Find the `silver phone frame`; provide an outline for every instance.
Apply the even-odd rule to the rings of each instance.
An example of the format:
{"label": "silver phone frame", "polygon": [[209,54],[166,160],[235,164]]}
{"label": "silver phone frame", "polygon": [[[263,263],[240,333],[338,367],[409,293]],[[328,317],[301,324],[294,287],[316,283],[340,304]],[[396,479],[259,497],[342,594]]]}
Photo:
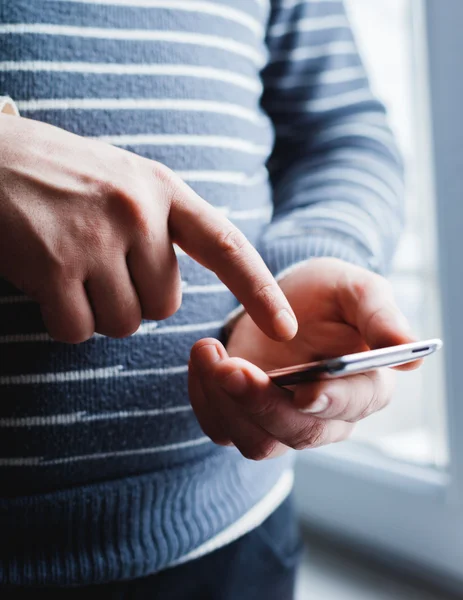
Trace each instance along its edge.
{"label": "silver phone frame", "polygon": [[435,352],[443,346],[442,340],[436,338],[395,346],[346,355],[339,357],[268,371],[267,374],[276,385],[283,386],[295,385],[299,383],[323,379],[332,379],[371,371],[384,367],[394,367],[418,360]]}

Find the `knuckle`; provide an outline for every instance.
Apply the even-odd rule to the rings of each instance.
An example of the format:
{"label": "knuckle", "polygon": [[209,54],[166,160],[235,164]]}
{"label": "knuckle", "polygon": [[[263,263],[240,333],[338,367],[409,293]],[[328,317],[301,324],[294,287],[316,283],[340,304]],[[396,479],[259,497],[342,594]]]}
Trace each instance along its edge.
{"label": "knuckle", "polygon": [[91,338],[94,332],[87,331],[89,332],[74,330],[76,331],[56,331],[49,335],[54,341],[67,344],[76,345],[85,342]]}
{"label": "knuckle", "polygon": [[46,278],[51,283],[69,279],[69,273],[70,267],[68,261],[64,257],[64,255],[59,256],[59,251],[45,254],[41,263]]}
{"label": "knuckle", "polygon": [[182,302],[182,294],[180,289],[164,297],[161,302],[158,302],[153,306],[148,305],[143,307],[143,318],[149,320],[162,321],[172,316],[180,309]]}
{"label": "knuckle", "polygon": [[125,338],[134,334],[140,326],[141,320],[140,316],[134,316],[116,319],[110,324],[97,327],[97,332],[112,338]]}
{"label": "knuckle", "polygon": [[253,418],[258,420],[265,417],[274,411],[276,403],[276,400],[266,397],[265,394],[259,394],[257,391],[253,396],[251,402],[247,403],[245,407],[249,415]]}
{"label": "knuckle", "polygon": [[382,403],[379,395],[375,378],[369,376],[369,374],[362,374],[361,377],[363,377],[366,384],[367,392],[366,390],[365,394],[369,399],[368,401],[359,414],[356,418],[352,420],[353,422],[360,421],[366,418],[379,410],[383,407],[383,403]]}
{"label": "knuckle", "polygon": [[164,164],[160,162],[156,161],[151,161],[151,169],[152,175],[158,183],[164,187],[169,189],[173,187],[177,182],[176,176],[174,172],[168,167]]}
{"label": "knuckle", "polygon": [[336,387],[333,393],[333,387],[329,394],[330,400],[330,405],[329,407],[330,415],[337,415],[336,419],[337,418],[343,418],[349,410],[350,406],[350,395],[348,389],[349,383],[341,380]]}
{"label": "knuckle", "polygon": [[139,326],[139,322],[136,326],[128,325],[122,325],[112,328],[107,335],[110,337],[117,339],[120,339],[129,337],[135,333]]}
{"label": "knuckle", "polygon": [[122,226],[124,230],[131,232],[136,232],[141,233],[147,236],[150,234],[150,226],[149,213],[143,199],[145,194],[139,190],[137,186],[124,186],[113,187],[108,194],[110,200],[110,204],[109,208],[112,219],[116,218]]}
{"label": "knuckle", "polygon": [[216,242],[216,246],[221,255],[227,260],[234,260],[246,248],[249,243],[247,239],[240,230],[230,224],[228,228],[219,235]]}
{"label": "knuckle", "polygon": [[239,448],[244,457],[250,460],[256,461],[260,461],[268,459],[274,451],[278,442],[270,437],[261,439],[259,442],[247,447]]}
{"label": "knuckle", "polygon": [[[74,279],[80,279],[82,272],[83,254],[79,249],[73,248],[70,240],[61,238],[46,242],[45,240],[43,246],[39,249],[37,262],[39,269],[38,277],[47,281],[49,285],[63,285],[64,282]],[[39,287],[44,287],[44,284]]]}
{"label": "knuckle", "polygon": [[394,295],[392,283],[390,281],[378,274],[367,271],[362,271],[362,274],[352,282],[355,294],[360,303],[368,303],[368,300],[376,296],[380,295],[384,302],[385,307],[391,303]]}
{"label": "knuckle", "polygon": [[164,164],[157,161],[150,161],[151,178],[155,180],[154,181],[159,192],[157,196],[157,201],[164,207],[166,214],[168,214],[172,205],[178,205],[185,201],[185,196],[183,191],[183,181],[177,174]]}
{"label": "knuckle", "polygon": [[215,428],[204,425],[204,426],[200,423],[202,429],[206,436],[210,438],[213,443],[220,446],[228,446],[232,443],[229,438]]}
{"label": "knuckle", "polygon": [[192,394],[190,399],[194,412],[199,424],[201,429],[206,436],[215,444],[220,445],[221,436],[218,433],[217,429],[212,427],[209,420],[200,408],[196,404],[194,394]]}
{"label": "knuckle", "polygon": [[327,425],[324,421],[317,419],[313,419],[301,432],[294,436],[289,446],[296,450],[300,450],[310,448],[315,448],[321,445],[324,438]]}
{"label": "knuckle", "polygon": [[232,442],[228,438],[218,435],[211,435],[205,434],[210,438],[213,443],[219,446],[228,447],[233,446]]}
{"label": "knuckle", "polygon": [[362,277],[359,277],[352,282],[353,290],[354,288],[355,295],[358,299],[361,302],[367,298],[372,288],[372,282],[370,274],[368,272],[368,276],[363,275]]}
{"label": "knuckle", "polygon": [[255,293],[255,297],[261,301],[267,304],[271,304],[275,295],[275,288],[273,283],[266,283],[257,287],[257,289]]}
{"label": "knuckle", "polygon": [[[147,233],[150,229],[147,227],[149,202],[146,201],[147,194],[146,173],[143,169],[143,159],[135,154],[125,151],[119,151],[114,160],[114,172],[108,174],[93,183],[92,198],[96,200],[101,210],[102,223],[98,223],[98,227],[105,223],[116,223],[125,230],[140,230]],[[92,231],[96,231],[95,221],[91,219],[89,226]]]}

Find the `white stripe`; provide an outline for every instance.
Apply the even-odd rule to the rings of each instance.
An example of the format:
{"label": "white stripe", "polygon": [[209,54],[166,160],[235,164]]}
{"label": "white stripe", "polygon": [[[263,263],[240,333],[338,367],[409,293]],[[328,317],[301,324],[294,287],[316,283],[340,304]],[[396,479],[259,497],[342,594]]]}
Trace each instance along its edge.
{"label": "white stripe", "polygon": [[361,118],[362,123],[363,122],[371,125],[375,125],[379,127],[389,127],[388,119],[388,115],[380,111],[377,110],[365,112],[360,115],[354,118],[354,122],[359,122],[357,121]]}
{"label": "white stripe", "polygon": [[183,442],[154,447],[98,453],[65,457],[51,460],[47,460],[42,457],[4,458],[0,458],[0,467],[48,466],[54,466],[86,461],[104,460],[123,457],[148,455],[177,450],[199,446],[208,443],[212,443],[210,439],[204,436],[200,438]]}
{"label": "white stripe", "polygon": [[294,475],[292,470],[286,470],[281,476],[278,481],[262,500],[259,501],[256,505],[237,521],[218,534],[195,549],[169,565],[171,567],[193,560],[210,553],[232,542],[253,530],[264,522],[282,503],[289,495],[292,489],[294,481]]}
{"label": "white stripe", "polygon": [[158,323],[154,321],[152,322],[142,324],[138,330],[133,334],[134,336],[141,335],[156,335],[184,333],[188,333],[207,330],[208,329],[220,329],[223,325],[223,320],[216,320],[207,322],[190,324],[166,326],[158,328]]}
{"label": "white stripe", "polygon": [[344,107],[350,107],[358,103],[369,100],[374,100],[374,97],[370,90],[363,87],[361,89],[337,94],[309,101],[299,100],[294,101],[290,100],[273,102],[270,106],[270,110],[286,113],[292,113],[299,112],[303,113],[320,112],[325,112]]}
{"label": "white stripe", "polygon": [[244,26],[260,37],[263,35],[263,28],[260,22],[244,12],[231,7],[226,6],[211,2],[191,0],[59,0],[61,2],[118,6],[137,7],[142,8],[175,10],[213,15],[231,21],[238,23]]}
{"label": "white stripe", "polygon": [[321,73],[317,78],[319,83],[328,84],[335,84],[355,81],[366,77],[365,69],[361,66],[357,66],[355,67],[349,67],[337,69],[327,70]]}
{"label": "white stripe", "polygon": [[153,417],[176,414],[186,412],[191,412],[192,408],[191,405],[180,405],[182,406],[168,407],[160,409],[137,410],[129,411],[118,411],[111,413],[90,414],[83,417],[82,422],[91,422],[122,419],[146,417]]}
{"label": "white stripe", "polygon": [[229,292],[228,288],[222,283],[203,285],[190,285],[185,283],[182,287],[183,294],[207,294],[218,293]]}
{"label": "white stripe", "polygon": [[258,145],[244,139],[228,137],[203,135],[159,134],[140,134],[138,135],[102,136],[94,138],[109,144],[117,146],[127,146],[131,145],[142,146],[182,146],[205,147],[235,150],[245,153],[261,156],[268,156],[271,148],[267,145]]}
{"label": "white stripe", "polygon": [[300,61],[311,60],[338,55],[355,56],[359,53],[356,46],[352,41],[338,41],[316,46],[304,46],[289,50],[285,50],[278,52],[272,53],[270,60],[271,63],[283,61]]}
{"label": "white stripe", "polygon": [[178,76],[190,77],[215,80],[233,84],[237,86],[260,94],[262,90],[261,82],[235,72],[211,67],[182,64],[159,64],[105,63],[37,61],[0,61],[0,72],[16,72],[20,71],[33,72],[44,72],[96,74],[104,74],[124,76],[129,75]]}
{"label": "white stripe", "polygon": [[85,455],[65,457],[47,461],[42,459],[39,466],[53,466],[78,462],[100,460],[105,460],[115,458],[150,455],[160,453],[167,452],[200,446],[211,442],[210,438],[204,436],[200,438],[184,442],[169,444],[162,446],[110,452],[104,452]]}
{"label": "white stripe", "polygon": [[[359,137],[374,141],[383,145],[388,152],[394,154],[395,141],[392,133],[389,129],[385,128],[385,120],[383,115],[377,124],[373,122],[370,124],[363,118],[357,122],[331,126],[327,125],[317,136],[313,144],[314,149],[323,144],[340,140],[348,136]],[[276,128],[277,136],[296,140],[306,136],[306,133],[296,130],[291,126],[280,126]]]}
{"label": "white stripe", "polygon": [[338,182],[342,184],[349,182],[367,189],[373,192],[382,199],[387,201],[392,199],[393,204],[397,199],[394,190],[378,178],[371,174],[354,168],[343,167],[328,167],[311,175],[306,175],[304,181],[308,184],[310,189],[310,184],[317,182],[321,182],[329,184],[329,182]]}
{"label": "white stripe", "polygon": [[40,464],[41,458],[39,457],[30,457],[26,458],[0,458],[0,467],[24,467],[37,466]]}
{"label": "white stripe", "polygon": [[51,373],[25,374],[0,377],[0,385],[23,385],[52,383],[73,382],[103,379],[137,377],[150,376],[162,376],[186,373],[188,370],[188,366],[184,365],[172,367],[166,367],[145,369],[125,370],[123,366],[119,366],[63,372]]}
{"label": "white stripe", "polygon": [[233,211],[229,212],[229,218],[236,221],[239,220],[243,220],[247,221],[252,220],[259,220],[263,219],[268,220],[271,218],[273,210],[272,206],[267,206],[259,208],[245,210]]}
{"label": "white stripe", "polygon": [[317,135],[317,142],[327,142],[337,140],[347,136],[363,137],[367,139],[372,139],[380,142],[389,148],[394,139],[390,130],[384,128],[384,119],[383,122],[383,127],[378,127],[374,125],[355,123],[328,127]]}
{"label": "white stripe", "polygon": [[303,5],[312,6],[313,4],[330,3],[341,4],[343,0],[280,0],[279,4],[279,8],[290,9],[297,7],[295,6]]}
{"label": "white stripe", "polygon": [[0,336],[0,344],[23,343],[49,342],[55,341],[46,333],[31,333],[29,334],[12,334],[8,335]]}
{"label": "white stripe", "polygon": [[256,51],[253,46],[237,42],[232,39],[218,36],[177,31],[166,31],[111,28],[80,27],[49,24],[33,24],[21,23],[19,24],[6,24],[0,25],[0,34],[17,35],[29,34],[66,36],[71,37],[116,40],[151,41],[186,44],[215,48],[243,56],[249,59],[258,66],[263,66],[266,60],[263,54]]}
{"label": "white stripe", "polygon": [[[315,229],[317,225],[317,220],[328,220],[332,222],[332,228],[337,221],[343,225],[350,225],[353,229],[359,233],[359,237],[363,238],[368,243],[370,248],[377,254],[381,249],[380,243],[378,237],[371,228],[371,224],[365,221],[365,217],[369,216],[365,212],[363,208],[346,203],[344,211],[341,214],[338,207],[322,206],[318,205],[307,210],[305,214],[306,222],[309,222]],[[331,200],[333,196],[328,187],[319,191],[326,194],[326,199]],[[295,229],[298,223],[294,223]],[[319,193],[317,189],[317,199]],[[286,238],[286,231],[284,236]]]}
{"label": "white stripe", "polygon": [[[397,175],[397,166],[393,163],[387,162],[376,154],[374,157],[368,156],[361,152],[345,150],[345,151],[334,152],[332,156],[328,159],[321,156],[307,164],[306,173],[310,170],[315,170],[335,168],[350,168],[376,178],[384,184],[386,184],[397,196],[401,196],[404,192],[404,181]],[[345,164],[338,165],[344,160]]]}
{"label": "white stripe", "polygon": [[351,221],[351,226],[357,230],[363,237],[370,240],[370,245],[377,253],[381,253],[381,237],[370,237],[379,232],[391,230],[396,232],[398,220],[396,216],[389,211],[385,212],[381,204],[377,202],[372,202],[372,192],[365,188],[357,187],[353,193],[349,185],[345,183],[336,183],[330,184],[326,183],[312,191],[313,201],[317,204],[308,209],[310,219],[313,211],[325,208],[337,212],[331,218],[338,222],[347,221],[351,214],[356,221]]}
{"label": "white stripe", "polygon": [[268,205],[262,207],[258,207],[251,209],[231,210],[230,207],[225,206],[221,207],[216,207],[216,210],[220,212],[224,216],[230,220],[236,221],[245,220],[243,221],[256,220],[268,220],[271,218],[273,211],[273,207]]}
{"label": "white stripe", "polygon": [[349,83],[365,79],[366,75],[365,71],[363,67],[350,67],[346,68],[328,70],[317,75],[312,84],[309,80],[310,74],[303,77],[299,75],[295,75],[282,78],[273,78],[265,82],[270,87],[280,89],[291,89],[299,87],[309,88],[311,85]]}
{"label": "white stripe", "polygon": [[263,10],[267,11],[265,14],[265,21],[267,18],[268,12],[270,10],[270,1],[272,0],[254,0],[258,6],[260,10],[265,9]]}
{"label": "white stripe", "polygon": [[[222,292],[227,290],[226,286],[220,283],[216,284],[190,285],[185,282],[182,282],[182,289],[184,294],[206,294]],[[20,303],[31,303],[36,301],[25,295],[21,296],[8,296],[0,297],[0,305],[4,305]],[[236,214],[232,212],[232,217],[236,219],[243,218],[259,218],[264,215],[264,209],[257,209],[253,215],[253,211],[236,211]],[[178,253],[187,255],[177,245]],[[265,213],[267,215],[267,208]]]}
{"label": "white stripe", "polygon": [[[370,170],[369,174],[378,176],[383,182],[388,184],[398,196],[403,193],[404,185],[404,181],[398,176],[396,165],[393,164],[376,154],[372,154],[370,150],[353,149],[351,150],[339,150],[333,152],[328,160],[324,157],[320,157],[318,164],[323,165],[326,168],[330,167],[331,163],[335,163],[339,161],[345,161],[349,163],[349,167],[359,169],[363,167]],[[311,165],[317,164],[315,159]]]}
{"label": "white stripe", "polygon": [[183,405],[174,407],[160,409],[121,411],[103,413],[89,414],[84,411],[72,413],[51,415],[47,416],[34,416],[14,418],[0,418],[0,428],[24,428],[54,426],[66,426],[83,423],[145,417],[154,417],[188,412],[192,410],[191,405]]}
{"label": "white stripe", "polygon": [[156,110],[201,112],[222,114],[239,118],[258,124],[263,124],[265,120],[263,116],[252,110],[236,104],[215,101],[176,99],[153,99],[131,98],[122,99],[110,98],[67,98],[63,99],[41,99],[17,101],[18,110],[32,112],[42,110],[70,110],[74,109],[83,110]]}
{"label": "white stripe", "polygon": [[86,461],[105,460],[115,458],[150,455],[160,453],[195,447],[209,443],[212,443],[209,437],[204,436],[200,438],[177,443],[167,444],[167,445],[136,449],[131,449],[118,451],[97,453],[85,455],[65,457],[52,460],[47,460],[41,459],[40,466],[53,466]]}
{"label": "white stripe", "polygon": [[306,103],[305,110],[315,113],[320,112],[326,112],[348,106],[351,107],[356,104],[374,100],[374,97],[369,89],[361,89],[330,97],[313,100]]}
{"label": "white stripe", "polygon": [[[218,321],[180,325],[176,325],[160,327],[156,321],[142,324],[132,336],[145,335],[161,335],[202,331],[209,329],[220,329],[223,325],[223,321]],[[15,334],[0,336],[0,344],[20,343],[51,342],[55,341],[46,333],[33,333],[29,334]],[[93,339],[100,339],[106,337],[99,334],[94,334]],[[1,385],[1,377],[0,382]]]}
{"label": "white stripe", "polygon": [[0,428],[27,428],[41,426],[70,425],[81,422],[82,417],[86,414],[84,411],[65,414],[58,414],[47,416],[40,416],[1,418],[0,421]]}
{"label": "white stripe", "polygon": [[6,296],[0,297],[0,305],[12,304],[21,303],[28,303],[33,301],[27,296],[23,295],[24,296]]}
{"label": "white stripe", "polygon": [[250,187],[261,184],[268,180],[268,173],[265,168],[263,170],[251,176],[244,172],[230,171],[177,171],[177,174],[186,181],[193,182],[205,182],[229,184],[247,187]]}
{"label": "white stripe", "polygon": [[268,35],[272,37],[279,37],[295,31],[302,32],[321,31],[330,29],[347,28],[349,25],[345,15],[327,15],[319,18],[309,17],[287,22],[278,23],[272,26],[269,30]]}

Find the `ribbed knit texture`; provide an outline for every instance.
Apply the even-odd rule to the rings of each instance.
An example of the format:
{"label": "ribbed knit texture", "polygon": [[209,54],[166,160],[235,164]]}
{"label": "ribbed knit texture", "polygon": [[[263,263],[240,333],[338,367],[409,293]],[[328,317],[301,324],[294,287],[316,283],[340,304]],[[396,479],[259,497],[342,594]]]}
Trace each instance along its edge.
{"label": "ribbed knit texture", "polygon": [[[0,2],[0,96],[12,96],[24,117],[48,122],[83,136],[96,137],[165,163],[180,174],[201,196],[224,212],[255,244],[274,274],[313,256],[336,256],[383,273],[390,262],[403,219],[401,165],[382,107],[372,94],[341,2],[334,0],[45,0]],[[135,336],[121,341],[98,336],[76,347],[52,342],[45,331],[38,306],[4,280],[0,285],[0,582],[12,584],[85,584],[145,575],[174,564],[244,516],[274,487],[293,460],[292,456],[256,464],[245,460],[236,450],[215,447],[203,434],[188,402],[187,365],[190,348],[202,336],[221,336],[223,322],[238,303],[216,277],[179,251],[178,256],[184,287],[183,305],[176,315],[160,323],[144,322]]]}
{"label": "ribbed knit texture", "polygon": [[[0,501],[2,535],[0,539],[1,582],[9,585],[78,584],[85,582],[105,582],[139,577],[159,570],[180,560],[233,523],[271,489],[275,481],[274,469],[269,468],[262,470],[257,463],[247,463],[236,459],[237,451],[222,451],[200,462],[133,478],[60,491],[38,497],[18,499],[13,505]],[[274,466],[280,474],[283,463],[289,464],[290,458],[285,458]]]}

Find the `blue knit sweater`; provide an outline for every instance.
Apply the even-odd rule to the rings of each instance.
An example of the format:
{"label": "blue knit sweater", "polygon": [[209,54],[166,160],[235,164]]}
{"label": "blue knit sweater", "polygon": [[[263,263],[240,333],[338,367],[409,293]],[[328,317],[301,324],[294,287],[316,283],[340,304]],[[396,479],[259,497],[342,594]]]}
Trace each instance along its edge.
{"label": "blue knit sweater", "polygon": [[[205,199],[222,210],[254,243],[275,275],[310,256],[336,256],[382,273],[388,266],[402,222],[401,164],[381,104],[373,97],[340,0],[14,0],[0,3],[0,94],[14,98],[22,116],[48,122],[83,136],[96,137],[164,163],[176,171]],[[202,336],[221,336],[223,323],[238,303],[215,276],[178,251],[184,288],[183,303],[177,314],[163,322],[143,322],[138,332],[128,339],[114,340],[98,336],[76,347],[55,343],[47,336],[37,305],[0,279],[0,584],[85,584],[143,576],[213,550],[258,525],[290,493],[292,455],[260,463],[245,460],[234,448],[219,448],[204,436],[190,407],[187,392],[187,362],[191,345]]]}

